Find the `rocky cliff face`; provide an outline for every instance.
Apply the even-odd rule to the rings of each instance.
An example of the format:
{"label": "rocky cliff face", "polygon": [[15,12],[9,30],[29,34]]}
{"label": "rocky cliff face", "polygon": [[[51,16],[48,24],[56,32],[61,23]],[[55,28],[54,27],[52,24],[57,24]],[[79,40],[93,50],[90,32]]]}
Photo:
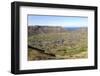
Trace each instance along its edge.
{"label": "rocky cliff face", "polygon": [[28,26],[28,34],[29,36],[37,34],[41,34],[52,33],[59,33],[67,31],[63,28],[59,26]]}

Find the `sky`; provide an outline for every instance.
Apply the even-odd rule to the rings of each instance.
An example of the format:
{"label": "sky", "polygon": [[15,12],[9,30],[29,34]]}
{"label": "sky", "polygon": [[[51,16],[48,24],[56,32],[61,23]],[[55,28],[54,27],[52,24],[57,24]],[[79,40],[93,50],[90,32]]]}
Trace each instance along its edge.
{"label": "sky", "polygon": [[28,15],[28,26],[40,25],[41,26],[56,26],[69,27],[87,27],[88,21],[88,17],[84,17],[72,16],[52,16],[38,15]]}

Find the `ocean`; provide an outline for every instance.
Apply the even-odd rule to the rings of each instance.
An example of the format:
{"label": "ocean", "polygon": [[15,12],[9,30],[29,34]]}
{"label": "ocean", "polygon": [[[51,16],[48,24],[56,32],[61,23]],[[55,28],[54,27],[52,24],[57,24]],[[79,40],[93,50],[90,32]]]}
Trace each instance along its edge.
{"label": "ocean", "polygon": [[70,31],[74,31],[80,29],[82,27],[64,27],[64,29]]}

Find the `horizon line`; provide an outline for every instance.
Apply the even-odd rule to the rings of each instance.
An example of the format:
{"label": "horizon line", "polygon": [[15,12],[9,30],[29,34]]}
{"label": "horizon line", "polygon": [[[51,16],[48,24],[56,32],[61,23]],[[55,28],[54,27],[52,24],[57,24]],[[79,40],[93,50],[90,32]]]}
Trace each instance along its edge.
{"label": "horizon line", "polygon": [[58,26],[60,25],[56,26],[52,25],[54,26],[50,25],[52,26],[48,25],[27,25],[30,26],[43,26],[54,27],[88,27],[86,26]]}

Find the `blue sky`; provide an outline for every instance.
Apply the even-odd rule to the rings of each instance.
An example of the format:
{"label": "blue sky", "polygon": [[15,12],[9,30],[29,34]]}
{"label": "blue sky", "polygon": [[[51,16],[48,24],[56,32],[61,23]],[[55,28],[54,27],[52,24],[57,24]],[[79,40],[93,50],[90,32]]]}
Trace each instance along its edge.
{"label": "blue sky", "polygon": [[74,17],[68,16],[51,16],[37,15],[28,15],[28,26],[32,25],[32,26],[36,25],[47,26],[56,26],[69,27],[87,27],[88,22],[88,18],[86,17],[78,17],[72,16]]}

